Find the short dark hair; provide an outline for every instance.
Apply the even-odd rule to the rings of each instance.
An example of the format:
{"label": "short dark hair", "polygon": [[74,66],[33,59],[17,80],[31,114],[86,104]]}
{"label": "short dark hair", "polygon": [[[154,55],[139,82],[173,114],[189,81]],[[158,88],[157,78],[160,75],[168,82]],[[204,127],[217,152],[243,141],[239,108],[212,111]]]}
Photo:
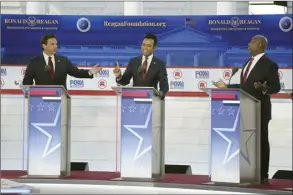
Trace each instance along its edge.
{"label": "short dark hair", "polygon": [[154,47],[158,46],[157,45],[157,38],[155,34],[151,33],[147,33],[144,38],[147,39],[152,39],[154,42]]}
{"label": "short dark hair", "polygon": [[40,40],[41,44],[41,46],[43,49],[42,45],[45,44],[46,45],[48,41],[48,39],[55,38],[56,40],[56,36],[53,34],[47,34],[41,37],[41,42]]}

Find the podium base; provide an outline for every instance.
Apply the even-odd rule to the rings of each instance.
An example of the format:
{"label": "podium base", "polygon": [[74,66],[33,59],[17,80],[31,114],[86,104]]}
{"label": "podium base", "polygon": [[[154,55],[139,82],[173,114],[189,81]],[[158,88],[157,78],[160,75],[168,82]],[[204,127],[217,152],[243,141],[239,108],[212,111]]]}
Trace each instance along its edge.
{"label": "podium base", "polygon": [[114,181],[128,181],[143,182],[153,182],[162,180],[162,178],[140,178],[124,177],[121,177],[112,179],[110,180]]}
{"label": "podium base", "polygon": [[25,176],[20,176],[19,178],[34,179],[61,179],[67,177],[65,176],[61,176],[47,175],[23,175]]}
{"label": "podium base", "polygon": [[234,187],[241,187],[253,185],[259,184],[261,184],[256,182],[254,183],[250,182],[242,183],[237,183],[221,182],[206,182],[208,183],[203,183],[203,185],[212,185],[219,186]]}

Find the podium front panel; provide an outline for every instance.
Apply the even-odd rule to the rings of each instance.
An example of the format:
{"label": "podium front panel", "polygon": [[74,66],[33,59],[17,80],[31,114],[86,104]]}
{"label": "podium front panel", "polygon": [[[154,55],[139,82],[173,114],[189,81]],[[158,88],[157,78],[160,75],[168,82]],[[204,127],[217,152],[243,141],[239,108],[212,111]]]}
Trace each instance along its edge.
{"label": "podium front panel", "polygon": [[152,89],[127,89],[123,89],[122,93],[121,106],[121,154],[120,159],[121,165],[121,177],[144,178],[152,178],[152,93],[153,95]]}
{"label": "podium front panel", "polygon": [[32,87],[29,92],[29,105],[30,107],[28,117],[28,175],[60,175],[60,168],[61,158],[60,154],[61,136],[61,100],[62,88],[54,87],[56,88],[52,88]]}
{"label": "podium front panel", "polygon": [[212,90],[211,95],[211,139],[210,168],[211,180],[214,182],[225,182],[238,183],[240,179],[239,168],[239,158],[240,136],[240,91],[236,90]]}

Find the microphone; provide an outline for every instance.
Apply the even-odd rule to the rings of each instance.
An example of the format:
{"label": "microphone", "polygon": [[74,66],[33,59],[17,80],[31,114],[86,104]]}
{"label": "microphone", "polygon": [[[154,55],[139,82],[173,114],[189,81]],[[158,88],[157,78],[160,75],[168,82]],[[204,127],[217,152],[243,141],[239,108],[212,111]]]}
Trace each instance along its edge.
{"label": "microphone", "polygon": [[143,73],[142,72],[142,68],[143,67],[139,66],[137,71],[138,71],[139,74]]}
{"label": "microphone", "polygon": [[232,72],[231,76],[229,80],[229,84],[230,84],[231,78],[238,72],[239,68],[238,67],[234,67],[233,69],[232,67]]}
{"label": "microphone", "polygon": [[45,71],[50,71],[50,66],[48,65],[45,66]]}
{"label": "microphone", "polygon": [[139,79],[142,80],[142,76],[141,76],[143,71],[142,68],[142,66],[139,66],[137,70],[137,74]]}

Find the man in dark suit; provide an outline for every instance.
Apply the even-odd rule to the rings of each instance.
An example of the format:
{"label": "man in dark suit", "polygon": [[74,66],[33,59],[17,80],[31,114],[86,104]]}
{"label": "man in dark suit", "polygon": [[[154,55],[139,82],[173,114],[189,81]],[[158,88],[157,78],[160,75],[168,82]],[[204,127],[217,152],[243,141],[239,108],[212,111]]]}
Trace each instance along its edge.
{"label": "man in dark suit", "polygon": [[271,119],[271,104],[270,95],[278,93],[281,89],[280,84],[278,70],[278,65],[267,57],[265,53],[268,43],[267,39],[263,36],[259,35],[253,37],[251,41],[248,46],[248,49],[251,55],[251,58],[244,65],[242,69],[241,76],[240,84],[234,84],[228,85],[221,81],[212,83],[219,88],[240,88],[257,99],[261,101],[261,164],[261,179],[262,183],[267,183],[268,181],[269,164],[270,154],[269,138],[268,133],[268,126]]}
{"label": "man in dark suit", "polygon": [[57,47],[57,40],[54,34],[44,35],[41,39],[41,45],[43,50],[42,54],[31,59],[28,64],[26,70],[23,80],[22,85],[31,85],[35,82],[36,85],[62,85],[66,88],[66,84],[67,74],[68,74],[74,77],[81,78],[93,78],[93,75],[96,74],[102,70],[102,68],[95,66],[89,70],[79,69],[73,66],[71,62],[64,56],[56,55]]}
{"label": "man in dark suit", "polygon": [[159,82],[160,89],[158,95],[163,99],[169,90],[169,88],[166,65],[163,61],[153,55],[153,53],[157,45],[157,37],[153,34],[147,34],[144,38],[141,49],[143,55],[130,59],[129,63],[123,75],[122,75],[118,63],[113,71],[116,77],[116,82],[124,86],[130,83],[131,78],[133,78],[133,86],[139,86],[154,87],[156,90]]}

